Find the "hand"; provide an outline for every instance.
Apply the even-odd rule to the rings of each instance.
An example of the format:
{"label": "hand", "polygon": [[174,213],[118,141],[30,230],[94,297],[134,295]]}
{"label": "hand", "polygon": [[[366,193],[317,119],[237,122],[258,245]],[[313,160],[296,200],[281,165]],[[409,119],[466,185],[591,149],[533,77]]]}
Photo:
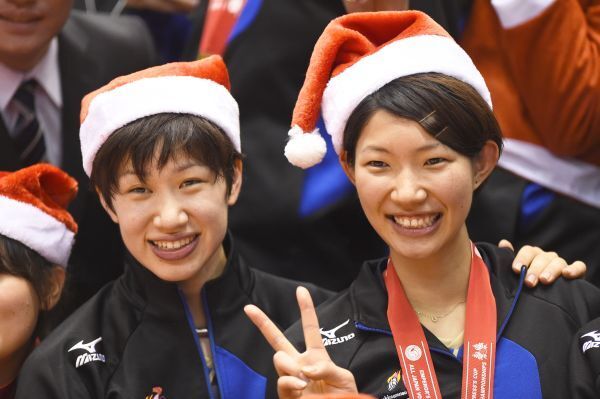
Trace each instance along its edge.
{"label": "hand", "polygon": [[180,12],[185,13],[190,12],[199,4],[199,0],[127,0],[127,8],[144,9],[161,12],[172,13]]}
{"label": "hand", "polygon": [[[523,266],[528,267],[525,283],[528,287],[535,287],[539,281],[543,284],[551,284],[560,276],[569,279],[582,278],[585,274],[587,268],[585,262],[579,261],[569,264],[555,252],[545,252],[541,248],[526,245],[522,247],[516,255],[512,265],[513,271],[518,274]],[[513,250],[512,244],[506,240],[501,240],[497,246]]]}
{"label": "hand", "polygon": [[348,13],[358,12],[381,11],[401,11],[409,9],[409,0],[344,0],[344,5]]}
{"label": "hand", "polygon": [[330,358],[323,344],[318,321],[314,306],[308,290],[299,286],[296,293],[301,315],[302,325],[306,347],[306,352],[299,353],[270,319],[257,307],[253,305],[247,305],[244,309],[247,315],[259,329],[265,338],[276,352],[274,356],[274,364],[279,377],[277,385],[279,399],[297,398],[305,395],[318,394],[357,393],[356,383],[351,372],[335,365]]}

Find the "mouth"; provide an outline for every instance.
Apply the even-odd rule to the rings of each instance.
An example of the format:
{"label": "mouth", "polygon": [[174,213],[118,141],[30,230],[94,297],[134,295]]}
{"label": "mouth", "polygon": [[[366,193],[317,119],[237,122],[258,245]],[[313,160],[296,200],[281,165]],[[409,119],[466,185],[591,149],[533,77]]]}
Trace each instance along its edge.
{"label": "mouth", "polygon": [[195,249],[199,241],[199,234],[194,234],[175,240],[148,240],[152,250],[158,257],[167,260],[178,260],[186,257]]}
{"label": "mouth", "polygon": [[412,235],[417,235],[426,234],[434,230],[439,224],[442,217],[442,213],[431,213],[433,214],[428,214],[409,216],[404,215],[400,216],[393,215],[389,215],[388,218],[394,225],[398,229],[403,232]]}
{"label": "mouth", "polygon": [[29,10],[16,10],[12,11],[3,11],[5,12],[0,11],[0,20],[12,23],[21,24],[25,24],[32,23],[40,21],[42,17],[36,13],[34,13]]}

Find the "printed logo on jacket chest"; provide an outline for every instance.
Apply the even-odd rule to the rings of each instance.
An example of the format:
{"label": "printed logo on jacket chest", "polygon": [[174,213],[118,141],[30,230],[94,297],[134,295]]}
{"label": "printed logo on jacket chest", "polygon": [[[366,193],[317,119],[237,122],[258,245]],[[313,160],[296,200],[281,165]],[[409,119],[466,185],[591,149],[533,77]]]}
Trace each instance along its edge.
{"label": "printed logo on jacket chest", "polygon": [[152,393],[146,396],[145,399],[167,399],[166,397],[162,395],[163,393],[163,388],[161,387],[153,387],[152,389]]}
{"label": "printed logo on jacket chest", "polygon": [[93,362],[99,362],[104,363],[106,362],[105,355],[101,353],[98,353],[96,346],[98,343],[102,341],[102,337],[99,337],[87,343],[82,340],[77,343],[70,348],[67,352],[71,352],[81,350],[85,353],[77,352],[74,353],[79,353],[75,360],[75,367],[78,368],[86,364]]}
{"label": "printed logo on jacket chest", "polygon": [[580,339],[580,343],[582,346],[582,353],[584,353],[591,349],[600,348],[600,334],[597,329],[581,336]]}
{"label": "printed logo on jacket chest", "polygon": [[385,384],[386,388],[383,392],[378,395],[379,398],[384,399],[395,399],[406,398],[408,397],[408,393],[404,386],[401,382],[402,379],[401,370],[397,370],[391,375],[386,379]]}
{"label": "printed logo on jacket chest", "polygon": [[355,334],[354,332],[344,335],[335,334],[345,326],[349,324],[350,318],[341,324],[331,329],[327,330],[320,328],[320,332],[322,336],[322,341],[324,346],[327,347],[327,346],[340,344],[348,341],[354,338]]}

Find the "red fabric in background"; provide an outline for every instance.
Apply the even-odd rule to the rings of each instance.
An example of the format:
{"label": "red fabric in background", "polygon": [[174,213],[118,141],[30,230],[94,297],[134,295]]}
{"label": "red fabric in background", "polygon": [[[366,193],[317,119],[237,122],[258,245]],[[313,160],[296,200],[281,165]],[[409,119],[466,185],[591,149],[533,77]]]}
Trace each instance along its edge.
{"label": "red fabric in background", "polygon": [[227,41],[244,7],[246,0],[210,0],[207,11],[203,33],[199,48],[199,59],[207,56],[217,54],[222,56],[225,51]]}

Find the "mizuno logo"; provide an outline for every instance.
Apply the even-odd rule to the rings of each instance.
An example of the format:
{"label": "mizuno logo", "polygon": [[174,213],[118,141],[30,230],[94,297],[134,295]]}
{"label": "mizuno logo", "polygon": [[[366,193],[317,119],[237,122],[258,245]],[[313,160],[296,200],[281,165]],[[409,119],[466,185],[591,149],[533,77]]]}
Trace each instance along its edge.
{"label": "mizuno logo", "polygon": [[600,334],[597,329],[581,336],[580,338],[583,339],[586,337],[589,337],[593,339],[589,340],[583,343],[582,348],[582,352],[584,353],[588,350],[594,348],[599,348],[600,346]]}
{"label": "mizuno logo", "polygon": [[323,328],[320,329],[320,333],[326,337],[331,339],[336,338],[335,333],[335,332],[343,327],[349,323],[349,318],[348,320],[341,324],[337,326],[332,329],[325,331],[324,332]]}
{"label": "mizuno logo", "polygon": [[102,341],[102,337],[98,337],[97,339],[86,344],[82,343],[85,342],[82,340],[69,349],[68,352],[70,352],[77,349],[81,349],[85,350],[89,353],[96,353],[96,351],[95,347],[98,342]]}
{"label": "mizuno logo", "polygon": [[81,366],[91,362],[100,362],[105,363],[106,359],[104,354],[97,353],[95,348],[98,342],[102,341],[102,337],[98,337],[98,338],[86,344],[85,345],[83,339],[71,347],[68,351],[69,352],[76,350],[84,350],[89,353],[80,354],[76,359],[75,366],[77,369]]}
{"label": "mizuno logo", "polygon": [[323,328],[319,329],[321,334],[325,338],[322,338],[323,344],[325,346],[333,345],[345,342],[355,337],[355,334],[353,333],[340,337],[336,337],[336,332],[340,329],[345,326],[349,323],[350,319],[341,324],[329,330],[323,330]]}

